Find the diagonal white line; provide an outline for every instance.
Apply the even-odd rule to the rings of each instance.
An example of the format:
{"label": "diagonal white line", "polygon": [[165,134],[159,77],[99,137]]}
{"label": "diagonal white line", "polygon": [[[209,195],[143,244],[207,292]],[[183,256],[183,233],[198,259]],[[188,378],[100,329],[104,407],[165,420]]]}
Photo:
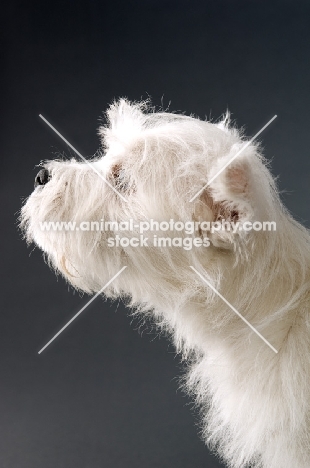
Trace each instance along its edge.
{"label": "diagonal white line", "polygon": [[128,267],[124,266],[117,274],[113,276],[99,292],[88,301],[86,305],[82,307],[78,313],[72,318],[70,320],[60,331],[54,335],[54,336],[37,354],[41,354],[58,336],[86,309],[90,303],[94,301],[114,280]]}
{"label": "diagonal white line", "polygon": [[279,352],[270,344],[268,340],[263,337],[244,317],[237,311],[235,307],[234,307],[216,290],[213,286],[213,285],[208,282],[193,266],[189,266],[216,294],[238,315],[239,319],[240,318],[261,338],[275,353]]}
{"label": "diagonal white line", "polygon": [[261,130],[254,135],[242,148],[242,149],[237,152],[207,183],[190,199],[190,202],[192,202],[218,177],[232,162],[232,161],[236,159],[253,141],[256,138],[277,118],[277,115],[273,115],[275,116],[267,122],[261,129]]}
{"label": "diagonal white line", "polygon": [[71,144],[64,138],[62,134],[53,127],[40,113],[39,116],[57,135],[79,156],[86,164],[87,164],[92,168],[94,172],[96,172],[107,185],[118,195],[123,199],[123,201],[127,202],[127,199],[109,183],[91,163],[85,158],[74,148],[72,144]]}

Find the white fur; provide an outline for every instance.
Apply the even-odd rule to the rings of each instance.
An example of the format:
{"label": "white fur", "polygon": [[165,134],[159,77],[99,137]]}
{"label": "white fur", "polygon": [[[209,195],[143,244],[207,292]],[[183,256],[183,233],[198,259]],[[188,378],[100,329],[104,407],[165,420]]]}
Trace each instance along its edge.
{"label": "white fur", "polygon": [[[235,159],[193,203],[188,202],[244,144],[243,135],[229,125],[228,119],[216,124],[181,115],[152,112],[145,103],[134,104],[121,100],[108,109],[108,125],[99,129],[104,151],[93,162],[102,175],[119,189],[129,203],[121,199],[87,164],[76,161],[48,161],[43,164],[53,176],[46,185],[35,190],[22,208],[22,223],[28,241],[33,241],[46,253],[51,264],[76,288],[90,293],[99,291],[125,264],[128,268],[104,291],[108,297],[129,297],[131,305],[141,314],[152,314],[158,325],[170,333],[177,349],[190,362],[186,385],[202,411],[204,438],[231,468],[310,468],[310,342],[309,295],[310,239],[308,231],[295,221],[281,204],[275,184],[257,145],[252,144]],[[39,229],[39,221],[126,220],[130,218],[137,220],[200,220],[233,219],[234,215],[240,220],[277,221],[277,232],[208,233],[212,246],[192,249],[143,247],[109,248],[106,243],[107,232],[44,232]],[[275,354],[201,279],[189,266],[195,267],[279,352]],[[122,233],[130,238],[137,233]]]}

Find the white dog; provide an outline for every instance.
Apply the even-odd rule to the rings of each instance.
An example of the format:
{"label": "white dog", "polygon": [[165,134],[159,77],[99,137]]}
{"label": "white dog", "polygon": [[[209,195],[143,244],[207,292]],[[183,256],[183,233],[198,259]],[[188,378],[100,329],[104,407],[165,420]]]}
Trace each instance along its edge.
{"label": "white dog", "polygon": [[[35,189],[22,209],[22,225],[28,241],[33,241],[46,253],[51,265],[75,287],[88,293],[98,292],[124,266],[128,266],[104,291],[108,297],[130,297],[130,303],[140,315],[151,314],[159,326],[170,333],[177,349],[190,362],[186,385],[202,410],[204,438],[229,466],[235,468],[310,468],[310,239],[308,231],[294,220],[281,204],[275,184],[257,145],[247,144],[239,132],[230,126],[227,117],[217,125],[182,115],[151,111],[145,104],[134,104],[121,100],[108,108],[108,125],[98,129],[103,145],[102,155],[89,163],[75,161],[47,161],[37,177]],[[42,223],[74,221],[80,229],[43,229]],[[276,232],[242,228],[265,223],[276,223]],[[224,221],[240,228],[220,230],[212,222]],[[108,223],[109,229],[85,229],[93,222]],[[151,230],[143,232],[148,222]]]}

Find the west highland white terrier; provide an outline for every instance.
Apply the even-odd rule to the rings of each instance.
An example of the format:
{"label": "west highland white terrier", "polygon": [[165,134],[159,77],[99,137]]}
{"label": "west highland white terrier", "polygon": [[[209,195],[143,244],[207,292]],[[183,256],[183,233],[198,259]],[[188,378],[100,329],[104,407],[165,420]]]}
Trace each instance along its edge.
{"label": "west highland white terrier", "polygon": [[[68,160],[45,161],[36,179],[36,187],[22,208],[21,225],[29,242],[34,242],[45,252],[50,264],[76,288],[87,293],[97,293],[105,287],[104,295],[129,299],[129,305],[142,317],[151,315],[159,327],[170,334],[177,350],[188,362],[186,387],[201,409],[203,438],[230,468],[310,468],[310,294],[310,233],[292,218],[281,203],[275,183],[257,144],[247,141],[241,133],[230,124],[227,115],[220,123],[211,123],[187,116],[154,111],[145,103],[131,103],[124,99],[111,105],[107,113],[108,123],[99,129],[102,145],[102,152],[90,161]],[[277,229],[263,229],[274,225]]]}

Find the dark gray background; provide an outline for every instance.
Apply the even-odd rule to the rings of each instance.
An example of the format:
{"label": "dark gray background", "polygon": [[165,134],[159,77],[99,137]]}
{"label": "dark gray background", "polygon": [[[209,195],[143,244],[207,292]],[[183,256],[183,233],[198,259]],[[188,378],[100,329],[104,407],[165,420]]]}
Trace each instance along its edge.
{"label": "dark gray background", "polygon": [[189,113],[216,118],[229,107],[239,126],[245,126],[248,136],[254,135],[275,113],[279,117],[260,138],[270,159],[286,204],[298,220],[309,226],[309,109],[310,105],[309,26],[310,8],[306,1],[159,1],[47,1],[12,2],[2,8],[4,37],[1,110],[1,227],[0,426],[0,466],[6,468],[97,468],[144,467],[213,468],[221,466],[199,439],[198,418],[191,409],[190,401],[178,388],[177,376],[183,374],[180,364],[166,338],[157,339],[149,328],[140,336],[122,304],[111,304],[98,298],[41,356],[36,353],[89,299],[72,292],[61,278],[57,279],[44,263],[40,252],[26,247],[16,226],[17,215],[22,199],[31,193],[37,165],[41,159],[52,158],[57,151],[71,153],[62,142],[37,116],[41,112],[86,156],[92,155],[100,145],[96,134],[99,118],[113,98],[123,96],[136,100],[151,95],[154,104]]}

